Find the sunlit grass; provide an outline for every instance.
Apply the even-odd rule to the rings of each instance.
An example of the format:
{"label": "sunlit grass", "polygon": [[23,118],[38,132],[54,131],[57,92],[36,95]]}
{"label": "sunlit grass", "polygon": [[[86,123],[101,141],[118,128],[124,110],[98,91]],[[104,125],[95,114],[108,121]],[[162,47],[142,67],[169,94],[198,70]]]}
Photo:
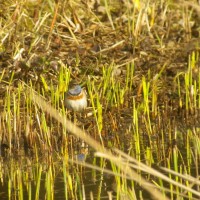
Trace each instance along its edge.
{"label": "sunlit grass", "polygon": [[[55,190],[58,173],[62,183],[63,199],[102,199],[104,194],[105,174],[109,174],[113,179],[112,189],[115,193],[109,192],[110,199],[146,199],[146,191],[151,194],[152,199],[170,199],[177,198],[198,199],[200,195],[196,188],[199,188],[199,159],[200,151],[199,128],[196,127],[200,105],[199,52],[194,50],[185,53],[177,46],[187,42],[193,37],[193,30],[198,24],[194,17],[199,6],[194,3],[186,2],[182,4],[169,1],[122,1],[118,2],[107,0],[98,2],[88,1],[28,1],[22,0],[17,2],[13,1],[0,3],[0,10],[2,17],[0,21],[0,47],[1,67],[0,81],[2,90],[0,104],[1,108],[0,123],[0,154],[2,158],[0,162],[0,184],[8,189],[4,194],[10,199],[16,198],[21,199],[56,199],[59,192]],[[64,108],[64,93],[68,88],[70,81],[74,79],[80,81],[87,91],[88,107],[84,113],[78,116],[78,120],[74,120],[79,128],[65,118],[73,119],[75,115]],[[85,141],[89,146],[89,158],[86,163],[77,159],[81,146],[79,141]],[[83,178],[89,176],[85,174],[89,167],[96,193],[86,193],[89,181]],[[40,58],[41,62],[30,63],[36,55]],[[179,53],[183,55],[187,64],[179,58],[175,59]],[[51,61],[57,63],[54,69],[50,66]],[[174,75],[169,73],[173,66]]]}
{"label": "sunlit grass", "polygon": [[[179,105],[182,109],[184,107],[186,110],[187,117],[189,114],[190,111],[193,114],[195,114],[199,108],[199,84],[200,86],[199,79],[199,72],[197,63],[199,58],[198,53],[194,52],[192,52],[192,53],[189,57],[188,67],[187,71],[183,73],[177,74],[176,78],[178,86],[179,104]],[[183,90],[181,82],[180,82],[184,77],[184,90]]]}

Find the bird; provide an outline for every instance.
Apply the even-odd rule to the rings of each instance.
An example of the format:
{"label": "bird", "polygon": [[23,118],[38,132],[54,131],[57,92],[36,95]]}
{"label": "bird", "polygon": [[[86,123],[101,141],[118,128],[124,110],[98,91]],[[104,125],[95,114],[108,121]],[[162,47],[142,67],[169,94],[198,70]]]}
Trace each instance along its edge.
{"label": "bird", "polygon": [[64,104],[67,109],[70,110],[77,112],[84,111],[87,106],[87,97],[85,92],[83,88],[79,85],[72,85],[72,87],[69,87],[68,91],[65,93],[64,100]]}

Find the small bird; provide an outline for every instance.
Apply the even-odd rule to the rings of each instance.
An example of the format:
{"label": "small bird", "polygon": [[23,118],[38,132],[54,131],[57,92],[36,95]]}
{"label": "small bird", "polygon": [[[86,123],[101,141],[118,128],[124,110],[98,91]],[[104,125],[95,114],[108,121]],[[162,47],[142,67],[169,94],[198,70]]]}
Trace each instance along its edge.
{"label": "small bird", "polygon": [[76,112],[79,111],[77,112],[84,110],[87,106],[87,99],[85,91],[82,89],[80,85],[73,85],[73,86],[69,88],[69,90],[65,93],[64,102],[65,105],[67,109],[72,110]]}

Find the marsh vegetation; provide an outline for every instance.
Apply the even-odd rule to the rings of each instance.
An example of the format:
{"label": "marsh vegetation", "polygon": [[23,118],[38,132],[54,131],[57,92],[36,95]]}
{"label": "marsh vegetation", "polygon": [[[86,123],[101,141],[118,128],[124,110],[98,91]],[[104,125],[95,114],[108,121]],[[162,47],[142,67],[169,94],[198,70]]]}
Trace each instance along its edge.
{"label": "marsh vegetation", "polygon": [[[200,63],[199,59],[200,33],[200,6],[197,1],[149,0],[102,0],[68,0],[48,0],[10,0],[0,2],[0,199],[106,199],[199,199],[200,195],[200,125],[199,115],[200,101]],[[72,80],[78,81],[87,92],[88,106],[83,113],[75,113],[66,109],[64,105],[64,94]]]}

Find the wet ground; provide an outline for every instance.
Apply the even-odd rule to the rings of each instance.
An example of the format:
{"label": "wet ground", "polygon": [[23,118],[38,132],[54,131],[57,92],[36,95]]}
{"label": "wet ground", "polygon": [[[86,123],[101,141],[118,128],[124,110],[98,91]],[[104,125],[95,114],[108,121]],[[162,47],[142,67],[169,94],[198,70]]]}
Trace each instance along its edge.
{"label": "wet ground", "polygon": [[[39,16],[50,10],[51,5],[44,9],[44,3],[37,8],[33,5],[29,7],[25,4],[20,5],[3,2],[0,14],[2,18],[2,32],[0,36],[2,42],[0,48],[0,125],[1,129],[0,136],[1,150],[0,175],[1,183],[0,198],[8,199],[8,186],[12,183],[17,185],[19,179],[15,179],[20,173],[24,180],[24,187],[28,189],[27,180],[33,185],[32,189],[33,199],[36,190],[35,181],[38,174],[34,177],[34,172],[42,168],[41,191],[44,190],[45,178],[50,165],[55,172],[54,183],[55,199],[61,199],[64,195],[62,169],[59,168],[61,160],[63,144],[67,141],[67,149],[70,159],[76,154],[84,153],[88,155],[87,161],[94,162],[94,156],[91,149],[87,151],[81,146],[83,142],[70,135],[63,139],[63,128],[47,114],[44,114],[51,136],[51,148],[38,136],[41,131],[38,125],[37,108],[24,101],[27,97],[25,91],[19,89],[22,82],[30,86],[45,98],[48,103],[53,103],[51,89],[46,90],[44,82],[56,90],[60,82],[59,76],[64,67],[70,72],[70,80],[66,76],[64,87],[60,89],[58,105],[54,106],[58,109],[62,109],[63,94],[69,81],[76,80],[84,86],[88,94],[88,101],[89,105],[85,115],[78,116],[77,125],[82,128],[90,135],[109,149],[115,147],[142,161],[147,163],[147,150],[151,149],[153,157],[150,163],[157,166],[168,166],[168,160],[172,159],[172,152],[175,147],[182,153],[178,164],[192,170],[190,175],[197,176],[199,169],[195,168],[195,159],[190,157],[187,151],[195,152],[195,136],[200,136],[199,121],[200,96],[199,53],[200,40],[199,35],[199,29],[200,19],[197,8],[190,5],[170,4],[151,2],[150,10],[143,10],[144,16],[148,17],[150,23],[141,20],[141,26],[131,28],[132,23],[136,24],[132,18],[137,17],[140,12],[133,6],[127,7],[125,1],[120,1],[113,5],[111,10],[113,26],[104,7],[98,1],[93,5],[87,6],[82,2],[80,8],[73,4],[64,3],[62,8],[59,4],[58,8],[61,14],[57,16],[57,22],[47,20],[47,24],[42,24],[38,29],[28,20],[39,21]],[[101,188],[102,198],[106,196],[108,191],[113,190],[113,182],[109,176],[100,174],[93,180],[93,171],[85,168],[80,172],[81,180],[85,187],[87,197],[91,190],[96,195]],[[88,82],[94,83],[93,95],[98,94],[102,110],[102,128],[100,137],[94,111],[98,106],[93,106],[89,93]],[[108,98],[109,94],[115,92],[113,88],[103,89],[105,82],[105,69],[111,69],[110,84],[119,85],[120,90],[126,88],[123,101],[119,103],[115,98]],[[143,77],[149,85],[149,103],[150,112],[145,112],[145,101]],[[16,119],[14,110],[16,101],[20,108],[18,122],[14,123]],[[21,18],[20,11],[31,11],[32,16]],[[15,187],[10,193],[15,197],[19,195]],[[191,84],[187,86],[185,81],[188,72]],[[74,121],[73,113],[68,113],[67,117]],[[126,75],[132,66],[133,72],[131,76]],[[74,183],[76,183],[75,172],[71,172]],[[27,127],[31,133],[29,138],[26,137]],[[26,96],[19,99],[18,91]],[[52,154],[51,162],[44,160]],[[24,199],[29,192],[23,189]],[[137,110],[137,123],[135,119],[134,110]],[[83,13],[84,9],[89,13],[86,17]],[[62,11],[69,6],[67,13]],[[139,138],[136,137],[135,132],[139,132]],[[155,6],[155,15],[151,12]],[[64,12],[69,18],[63,18]],[[29,105],[33,112],[28,112]],[[44,199],[42,192],[39,198]],[[139,143],[140,151],[136,148]],[[128,12],[135,13],[129,16]],[[186,102],[189,95],[189,103]],[[11,132],[12,140],[9,138]],[[35,151],[37,145],[39,150]],[[8,27],[13,27],[14,31]],[[193,63],[192,67],[188,66]]]}

